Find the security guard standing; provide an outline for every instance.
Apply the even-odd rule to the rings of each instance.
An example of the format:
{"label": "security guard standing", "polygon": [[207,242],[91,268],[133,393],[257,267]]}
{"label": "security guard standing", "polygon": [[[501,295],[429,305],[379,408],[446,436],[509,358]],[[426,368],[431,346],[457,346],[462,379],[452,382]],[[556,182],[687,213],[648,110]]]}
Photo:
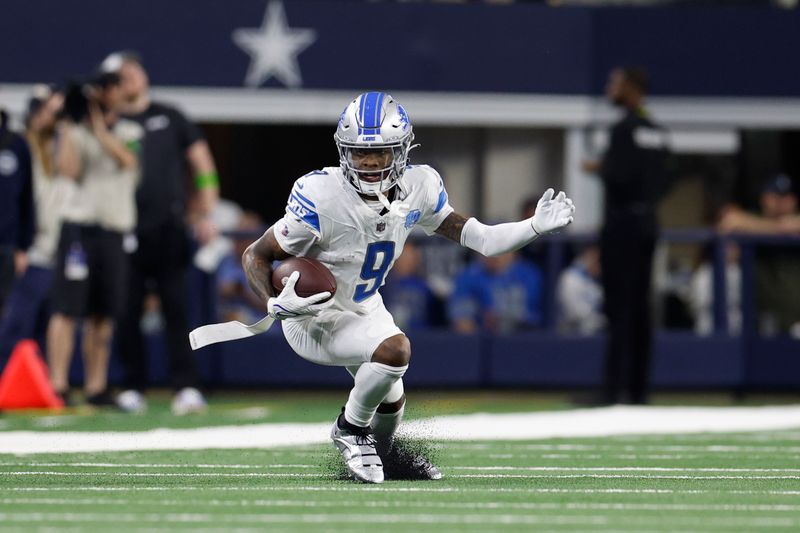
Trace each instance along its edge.
{"label": "security guard standing", "polygon": [[653,254],[658,233],[657,204],[666,187],[665,161],[667,153],[667,133],[649,118],[642,104],[648,85],[648,76],[642,69],[627,67],[614,69],[610,74],[605,94],[613,105],[624,109],[626,115],[611,128],[609,146],[601,161],[584,163],[584,169],[598,174],[605,185],[605,204],[604,223],[600,237],[602,280],[609,331],[605,357],[603,391],[599,404],[629,403],[646,404],[647,399],[652,338],[651,303],[650,298]]}

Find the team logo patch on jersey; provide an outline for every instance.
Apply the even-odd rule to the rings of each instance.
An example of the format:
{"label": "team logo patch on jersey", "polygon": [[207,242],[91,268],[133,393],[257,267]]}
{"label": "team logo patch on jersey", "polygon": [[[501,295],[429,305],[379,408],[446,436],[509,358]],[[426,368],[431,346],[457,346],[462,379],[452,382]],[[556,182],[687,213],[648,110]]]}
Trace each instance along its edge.
{"label": "team logo patch on jersey", "polygon": [[383,232],[385,230],[386,226],[386,222],[385,221],[381,221],[377,223],[376,227],[376,231],[379,233]]}
{"label": "team logo patch on jersey", "polygon": [[285,223],[281,231],[281,234],[285,237],[287,237],[289,234],[289,230],[287,225]]}
{"label": "team logo patch on jersey", "polygon": [[168,117],[164,115],[157,115],[147,119],[145,123],[146,129],[150,131],[156,131],[166,129],[170,125],[170,121]]}
{"label": "team logo patch on jersey", "polygon": [[421,212],[417,209],[410,211],[406,217],[404,227],[407,229],[412,227],[418,222],[421,217]]}
{"label": "team logo patch on jersey", "polygon": [[9,176],[17,171],[18,167],[18,161],[17,157],[13,151],[7,150],[3,150],[0,154],[0,174],[4,175]]}

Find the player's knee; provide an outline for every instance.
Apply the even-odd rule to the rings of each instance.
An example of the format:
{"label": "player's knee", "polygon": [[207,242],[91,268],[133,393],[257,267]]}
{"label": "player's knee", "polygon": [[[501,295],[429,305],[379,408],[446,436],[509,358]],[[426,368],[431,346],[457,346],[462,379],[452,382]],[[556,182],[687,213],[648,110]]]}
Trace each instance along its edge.
{"label": "player's knee", "polygon": [[395,367],[403,367],[409,364],[411,356],[411,347],[410,342],[405,335],[399,334],[383,341],[373,355],[372,361]]}

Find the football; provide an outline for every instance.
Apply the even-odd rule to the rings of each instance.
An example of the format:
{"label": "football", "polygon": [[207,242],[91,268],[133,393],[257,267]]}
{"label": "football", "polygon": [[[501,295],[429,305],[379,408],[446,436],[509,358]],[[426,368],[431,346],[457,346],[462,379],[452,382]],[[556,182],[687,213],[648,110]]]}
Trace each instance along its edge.
{"label": "football", "polygon": [[336,281],[330,270],[317,260],[304,257],[290,257],[279,264],[272,274],[272,283],[276,295],[280,293],[292,272],[297,271],[301,274],[295,286],[295,293],[302,297],[308,297],[326,291],[331,292],[331,299],[336,291]]}

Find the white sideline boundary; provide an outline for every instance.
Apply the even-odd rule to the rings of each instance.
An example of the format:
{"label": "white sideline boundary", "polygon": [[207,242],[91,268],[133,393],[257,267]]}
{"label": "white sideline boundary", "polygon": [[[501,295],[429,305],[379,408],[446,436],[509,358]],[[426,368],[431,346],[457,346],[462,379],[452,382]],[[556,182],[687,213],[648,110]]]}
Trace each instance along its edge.
{"label": "white sideline boundary", "polygon": [[[677,407],[629,406],[511,414],[490,414],[482,413],[436,417],[408,422],[403,426],[403,433],[425,439],[449,441],[522,440],[638,435],[770,431],[800,428],[800,405],[753,407]],[[327,443],[331,423],[297,423],[263,424],[185,429],[158,429],[136,432],[60,432],[12,431],[0,432],[0,453],[18,454],[96,452],[150,450],[183,450],[251,448],[276,448]]]}

